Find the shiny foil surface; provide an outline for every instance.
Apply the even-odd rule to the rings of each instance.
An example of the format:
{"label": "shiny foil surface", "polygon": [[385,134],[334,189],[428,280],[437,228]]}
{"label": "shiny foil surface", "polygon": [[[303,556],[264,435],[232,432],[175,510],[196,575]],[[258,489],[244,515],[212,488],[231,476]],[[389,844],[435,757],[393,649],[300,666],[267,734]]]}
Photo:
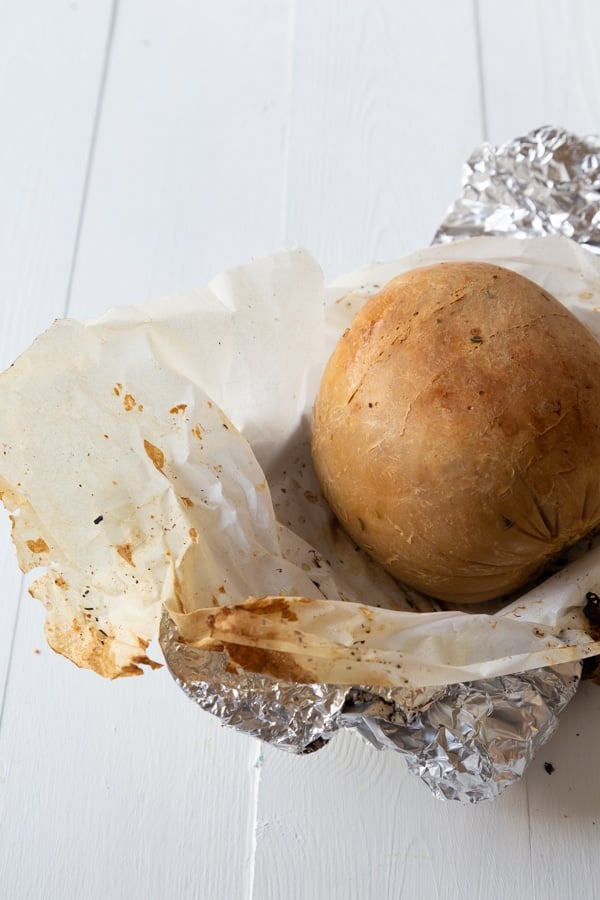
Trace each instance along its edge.
{"label": "shiny foil surface", "polygon": [[[234,728],[287,751],[306,753],[320,748],[341,728],[353,728],[377,749],[391,749],[404,753],[410,771],[421,778],[436,797],[470,803],[493,799],[520,778],[538,750],[556,730],[559,714],[576,692],[581,670],[580,662],[406,695],[399,690],[280,682],[267,676],[227,671],[225,654],[198,650],[179,641],[172,621],[164,614],[159,639],[168,668],[182,690],[202,708]],[[487,142],[475,149],[465,164],[462,191],[435,234],[435,244],[480,235],[504,235],[523,238],[560,233],[600,254],[600,138],[575,136],[558,127],[546,126],[496,148]]]}
{"label": "shiny foil surface", "polygon": [[434,243],[482,235],[529,237],[558,234],[572,239],[600,254],[600,136],[579,137],[559,127],[544,126],[498,147],[486,142],[477,147],[464,165],[461,194],[450,208],[434,239]]}
{"label": "shiny foil surface", "polygon": [[439,697],[415,713],[408,714],[399,706],[388,703],[385,715],[377,705],[379,698],[365,696],[356,691],[351,691],[341,717],[343,725],[353,726],[376,747],[396,749],[406,755],[409,771],[423,780],[437,798],[473,802],[494,799],[509,785],[518,780],[537,751],[556,730],[559,714],[573,696],[578,686],[580,667],[577,662],[551,668],[534,670],[522,675],[513,675],[451,686]]}

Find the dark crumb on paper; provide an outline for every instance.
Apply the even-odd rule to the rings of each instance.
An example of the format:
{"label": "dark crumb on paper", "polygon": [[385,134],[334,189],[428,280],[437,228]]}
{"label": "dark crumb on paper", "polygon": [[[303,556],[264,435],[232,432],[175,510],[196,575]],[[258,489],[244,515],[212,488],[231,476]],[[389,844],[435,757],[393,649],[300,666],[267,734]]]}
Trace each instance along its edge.
{"label": "dark crumb on paper", "polygon": [[545,762],[544,765],[544,769],[548,775],[552,775],[554,773],[555,769],[554,765],[550,762]]}
{"label": "dark crumb on paper", "polygon": [[103,520],[103,515],[98,515],[93,521],[93,522],[95,525],[100,524]]}
{"label": "dark crumb on paper", "polygon": [[586,593],[586,604],[584,608],[584,613],[592,625],[600,625],[600,597],[592,591]]}
{"label": "dark crumb on paper", "polygon": [[39,655],[41,654],[41,650],[39,648],[35,648],[33,652],[34,652],[35,655]]}
{"label": "dark crumb on paper", "polygon": [[[600,640],[600,597],[595,593],[590,591],[585,594],[586,604],[583,610],[584,615],[588,622],[589,629],[588,633],[593,640]],[[595,684],[600,684],[600,656],[594,656],[583,659],[582,666],[582,679],[587,680],[593,680]]]}

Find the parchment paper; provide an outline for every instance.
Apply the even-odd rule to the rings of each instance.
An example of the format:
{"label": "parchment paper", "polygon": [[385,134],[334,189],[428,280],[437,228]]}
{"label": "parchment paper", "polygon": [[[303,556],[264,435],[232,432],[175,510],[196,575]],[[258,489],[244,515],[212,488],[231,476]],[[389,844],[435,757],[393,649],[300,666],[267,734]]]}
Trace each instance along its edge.
{"label": "parchment paper", "polygon": [[489,606],[476,611],[449,610],[397,584],[360,552],[335,526],[314,478],[308,447],[310,410],[323,366],[337,338],[363,300],[400,271],[442,259],[486,259],[519,271],[549,289],[600,337],[600,262],[567,238],[551,237],[527,240],[485,237],[436,246],[400,261],[370,265],[325,287],[318,264],[303,249],[281,252],[219,276],[203,291],[158,303],[113,310],[95,322],[57,321],[0,379],[0,492],[14,519],[13,535],[22,569],[44,568],[31,590],[47,607],[47,639],[56,650],[108,677],[140,673],[165,608],[184,642],[228,653],[231,670],[262,672],[288,681],[418,688],[519,672],[600,653],[600,645],[588,636],[582,610],[587,590],[600,591],[600,550],[589,543],[573,552],[573,561],[551,578],[505,607]]}

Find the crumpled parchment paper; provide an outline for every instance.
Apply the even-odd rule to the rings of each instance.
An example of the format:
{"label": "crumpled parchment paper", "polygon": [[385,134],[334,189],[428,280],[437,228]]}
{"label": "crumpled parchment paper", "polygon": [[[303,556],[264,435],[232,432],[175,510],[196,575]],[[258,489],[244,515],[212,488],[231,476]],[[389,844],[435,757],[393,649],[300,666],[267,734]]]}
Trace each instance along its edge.
{"label": "crumpled parchment paper", "polygon": [[520,271],[554,293],[600,337],[600,263],[590,254],[566,238],[515,239],[484,237],[435,246],[399,261],[370,265],[325,288],[318,265],[304,249],[280,252],[220,276],[203,291],[160,303],[114,310],[94,322],[56,321],[0,379],[0,493],[13,515],[13,533],[22,569],[45,569],[30,591],[47,605],[47,639],[56,650],[108,677],[139,672],[164,608],[175,623],[180,639],[197,648],[226,653],[230,671],[266,674],[292,682],[383,686],[413,690],[530,670],[600,653],[600,644],[589,637],[582,611],[586,591],[600,587],[600,549],[591,549],[538,587],[498,611],[446,610],[403,588],[374,566],[334,525],[314,479],[308,446],[310,410],[321,370],[335,340],[363,299],[401,271],[441,259],[486,259]]}

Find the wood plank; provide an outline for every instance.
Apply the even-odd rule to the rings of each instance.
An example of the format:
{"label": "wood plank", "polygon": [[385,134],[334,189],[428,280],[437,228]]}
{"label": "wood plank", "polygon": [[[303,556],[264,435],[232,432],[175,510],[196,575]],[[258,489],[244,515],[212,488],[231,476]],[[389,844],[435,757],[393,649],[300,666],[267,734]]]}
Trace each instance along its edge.
{"label": "wood plank", "polygon": [[6,897],[63,900],[67,897],[105,898],[179,898],[244,896],[246,857],[249,851],[253,810],[245,797],[253,776],[247,765],[248,739],[222,727],[217,720],[199,711],[173,683],[166,671],[110,683],[59,658],[40,641],[42,609],[32,601],[22,608],[0,741],[0,877]]}
{"label": "wood plank", "polygon": [[330,745],[311,756],[289,759],[270,747],[264,750],[258,811],[255,892],[256,898],[288,897],[292,900],[307,900],[312,897],[386,897],[437,900],[464,897],[483,897],[495,900],[529,897],[530,881],[527,804],[524,785],[513,786],[496,802],[472,807],[434,799],[426,786],[409,774],[402,756],[391,751],[378,752],[349,732],[338,735]]}
{"label": "wood plank", "polygon": [[99,136],[86,218],[75,272],[72,314],[93,316],[110,307],[200,287],[220,271],[276,249],[280,243],[283,172],[283,136],[287,105],[286,79],[289,1],[263,0],[251,4],[238,0],[223,4],[130,0],[121,8],[113,61],[109,74],[106,111]]}
{"label": "wood plank", "polygon": [[[298,4],[295,29],[286,213],[286,242],[302,241],[315,252],[330,277],[375,258],[393,258],[428,244],[447,207],[459,191],[462,162],[482,137],[479,99],[475,22],[470,2],[443,6],[383,3],[375,5]],[[425,786],[408,774],[402,757],[389,751],[379,753],[352,734],[342,734],[328,747],[305,759],[286,756],[271,748],[264,748],[258,804],[254,893],[257,898],[366,897],[446,898],[528,896],[530,873],[526,790],[520,785],[491,806],[468,808],[435,800]],[[503,829],[500,853],[494,837],[499,819],[512,825]]]}
{"label": "wood plank", "polygon": [[499,4],[493,0],[478,0],[481,35],[481,54],[488,139],[495,143],[502,143],[542,125],[563,126],[579,134],[593,134],[599,132],[600,108],[597,86],[600,82],[600,63],[598,58],[596,37],[600,30],[600,7],[592,0],[577,0],[576,4],[563,0],[537,0],[525,4],[512,0]]}
{"label": "wood plank", "polygon": [[[42,609],[29,601],[19,621],[0,743],[6,778],[0,794],[0,880],[17,886],[21,896],[66,897],[223,898],[247,896],[253,856],[256,781],[255,742],[227,730],[192,704],[164,672],[108,684],[54,656],[41,642]],[[68,314],[88,319],[109,307],[196,287],[224,267],[273,249],[278,244],[283,173],[282,135],[286,112],[288,3],[266,2],[213,5],[161,0],[121,0],[76,256]]]}
{"label": "wood plank", "polygon": [[535,761],[526,783],[529,798],[532,859],[532,874],[537,896],[556,900],[571,895],[586,900],[597,898],[597,885],[600,880],[600,861],[597,850],[600,832],[600,782],[595,764],[600,733],[600,686],[586,681],[580,688],[576,696],[561,718],[558,732]]}
{"label": "wood plank", "polygon": [[462,163],[482,137],[475,29],[471,3],[464,0],[449,5],[387,2],[349,4],[336,2],[298,4],[294,35],[284,243],[302,243],[318,257],[329,279],[376,259],[393,259],[429,244],[448,206],[460,189]]}
{"label": "wood plank", "polygon": [[[4,137],[0,145],[0,335],[0,371],[10,364],[51,321],[64,312],[101,81],[112,10],[111,0],[84,7],[62,0],[26,0],[17,4],[3,4],[0,8],[0,77],[5,88],[0,93],[0,120]],[[9,536],[8,518],[3,509],[0,515],[0,576],[4,595],[0,610],[0,697],[3,691],[9,662],[21,582]]]}
{"label": "wood plank", "polygon": [[[596,4],[582,0],[575,5],[563,2],[519,4],[510,0],[501,7],[492,0],[479,0],[485,112],[489,139],[496,143],[505,142],[543,124],[561,125],[579,134],[599,133],[600,101],[590,86],[598,83],[600,69],[594,38],[600,28],[600,10]],[[585,683],[563,715],[556,735],[535,761],[526,778],[531,842],[532,896],[556,899],[571,895],[590,900],[598,894],[595,885],[600,877],[600,861],[597,851],[600,808],[600,786],[591,761],[600,736],[600,687]],[[545,769],[545,762],[554,767],[551,774]]]}

